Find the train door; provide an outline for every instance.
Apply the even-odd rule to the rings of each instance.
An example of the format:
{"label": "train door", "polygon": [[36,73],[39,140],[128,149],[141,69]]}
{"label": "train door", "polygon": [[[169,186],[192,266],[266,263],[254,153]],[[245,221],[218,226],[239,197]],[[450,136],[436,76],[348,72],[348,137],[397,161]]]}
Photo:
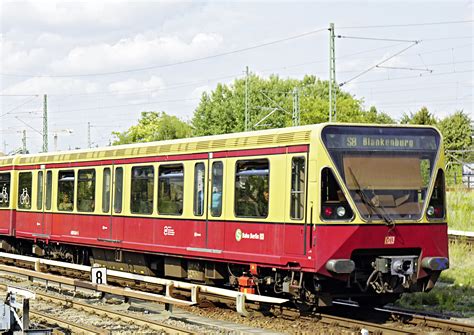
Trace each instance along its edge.
{"label": "train door", "polygon": [[206,248],[213,250],[223,250],[224,246],[225,228],[223,220],[223,203],[225,199],[223,187],[224,187],[224,163],[222,159],[213,159],[210,153],[208,161],[209,170],[208,173],[208,183],[207,187],[208,191],[208,204],[206,212]]}
{"label": "train door", "polygon": [[285,202],[290,205],[287,205],[285,211],[285,254],[304,255],[309,247],[307,243],[308,226],[306,221],[307,183],[307,153],[287,154],[286,185],[287,194],[286,196],[289,201]]}
{"label": "train door", "polygon": [[[207,238],[208,234],[207,227],[207,222],[208,218],[207,207],[208,200],[206,195],[208,194],[208,182],[207,182],[209,173],[208,162],[207,160],[193,162],[192,165],[187,165],[193,169],[192,178],[192,200],[193,220],[189,222],[186,222],[186,226],[180,228],[185,230],[183,236],[187,236],[182,242],[193,248],[198,248],[203,249],[207,248]],[[191,185],[190,179],[187,179],[189,184]]]}
{"label": "train door", "polygon": [[42,209],[42,230],[41,234],[49,236],[53,233],[53,229],[52,225],[53,219],[52,207],[53,197],[53,171],[51,170],[42,169],[40,172],[43,172],[43,199],[42,204],[43,202]]}
{"label": "train door", "polygon": [[102,185],[97,185],[98,190],[101,195],[101,207],[100,209],[103,214],[105,214],[98,219],[95,224],[99,225],[99,229],[97,231],[98,236],[96,237],[100,240],[110,240],[112,232],[112,213],[113,185],[113,179],[114,171],[113,166],[107,166],[102,168]]}
{"label": "train door", "polygon": [[122,215],[123,210],[124,192],[124,167],[114,165],[112,168],[112,186],[111,203],[109,238],[108,238],[111,242],[115,242],[117,243],[123,241],[124,218]]}
{"label": "train door", "polygon": [[40,169],[42,170],[37,171],[36,178],[36,185],[34,185],[32,193],[37,192],[32,198],[33,203],[32,206],[36,206],[35,219],[35,229],[34,234],[37,236],[45,236],[46,232],[45,222],[44,201],[43,199],[44,195],[44,169]]}

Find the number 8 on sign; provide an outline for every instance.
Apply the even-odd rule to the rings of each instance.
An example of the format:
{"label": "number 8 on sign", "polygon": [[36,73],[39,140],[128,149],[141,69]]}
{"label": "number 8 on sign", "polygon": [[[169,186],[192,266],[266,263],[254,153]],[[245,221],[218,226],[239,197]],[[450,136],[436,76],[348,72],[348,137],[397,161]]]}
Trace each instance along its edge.
{"label": "number 8 on sign", "polygon": [[106,268],[104,267],[92,267],[91,270],[91,279],[92,283],[97,284],[107,284],[107,277]]}

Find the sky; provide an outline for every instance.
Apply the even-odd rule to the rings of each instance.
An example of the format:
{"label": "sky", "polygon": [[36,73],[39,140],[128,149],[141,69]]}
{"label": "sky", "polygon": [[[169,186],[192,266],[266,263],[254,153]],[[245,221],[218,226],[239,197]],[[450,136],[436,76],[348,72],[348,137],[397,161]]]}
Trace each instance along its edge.
{"label": "sky", "polygon": [[439,120],[461,108],[473,118],[473,1],[218,1],[63,1],[45,0],[17,1],[1,0],[0,5],[0,151],[10,152],[20,147],[23,129],[27,131],[27,147],[31,153],[41,152],[43,95],[48,95],[49,151],[88,147],[88,122],[92,146],[106,146],[113,140],[112,132],[125,130],[136,123],[142,111],[162,111],[190,121],[202,93],[212,91],[218,83],[231,84],[236,78],[244,78],[246,65],[250,72],[266,77],[275,74],[283,78],[301,78],[308,73],[326,81],[329,77],[329,24],[334,22],[336,37],[336,79],[343,89],[364,102],[365,107],[375,106],[397,120],[405,113],[414,113],[425,105]]}

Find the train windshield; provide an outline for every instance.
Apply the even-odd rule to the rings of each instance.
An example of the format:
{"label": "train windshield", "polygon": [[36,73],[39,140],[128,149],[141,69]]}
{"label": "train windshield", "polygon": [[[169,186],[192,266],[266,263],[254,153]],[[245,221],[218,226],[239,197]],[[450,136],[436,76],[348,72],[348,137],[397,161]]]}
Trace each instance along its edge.
{"label": "train windshield", "polygon": [[360,213],[367,220],[383,220],[389,223],[394,220],[411,220],[420,218],[430,182],[433,177],[433,170],[440,142],[440,135],[433,129],[425,128],[328,126],[323,129],[322,138],[325,145]]}

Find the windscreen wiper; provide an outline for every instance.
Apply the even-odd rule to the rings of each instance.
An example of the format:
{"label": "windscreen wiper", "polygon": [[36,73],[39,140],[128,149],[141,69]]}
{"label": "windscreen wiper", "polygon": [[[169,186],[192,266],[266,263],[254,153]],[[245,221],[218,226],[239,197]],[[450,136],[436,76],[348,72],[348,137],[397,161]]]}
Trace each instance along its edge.
{"label": "windscreen wiper", "polygon": [[[368,199],[366,195],[361,188],[360,185],[351,168],[349,167],[348,169],[353,179],[356,184],[356,192],[359,196],[364,204],[365,204],[371,215],[375,212],[375,213],[383,219],[386,223],[386,225],[393,226],[394,222],[392,218],[387,214],[385,210],[374,205],[370,199]],[[369,222],[371,221],[369,216]]]}

